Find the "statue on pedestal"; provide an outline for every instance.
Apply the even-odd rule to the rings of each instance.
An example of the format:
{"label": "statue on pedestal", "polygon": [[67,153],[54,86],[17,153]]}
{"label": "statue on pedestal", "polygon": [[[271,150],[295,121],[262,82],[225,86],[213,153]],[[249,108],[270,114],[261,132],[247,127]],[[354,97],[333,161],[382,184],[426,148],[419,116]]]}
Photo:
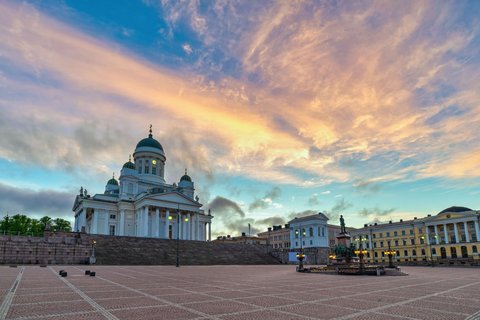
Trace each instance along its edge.
{"label": "statue on pedestal", "polygon": [[341,228],[340,233],[346,233],[345,221],[344,220],[343,215],[340,215],[340,226]]}

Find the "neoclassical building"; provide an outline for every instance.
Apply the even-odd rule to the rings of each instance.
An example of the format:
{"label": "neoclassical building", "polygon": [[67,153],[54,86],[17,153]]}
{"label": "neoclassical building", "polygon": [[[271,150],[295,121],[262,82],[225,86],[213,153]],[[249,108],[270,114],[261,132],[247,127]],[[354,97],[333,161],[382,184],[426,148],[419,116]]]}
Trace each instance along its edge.
{"label": "neoclassical building", "polygon": [[74,231],[85,231],[86,233],[125,236],[150,237],[169,239],[196,240],[201,241],[211,240],[211,221],[213,216],[201,209],[202,205],[195,194],[194,183],[186,170],[178,183],[167,184],[164,178],[164,171],[166,160],[166,156],[162,146],[152,135],[151,126],[149,135],[138,143],[133,154],[133,163],[131,159],[123,165],[118,181],[113,177],[107,182],[104,193],[91,196],[82,188],[76,198],[72,209],[75,214]]}

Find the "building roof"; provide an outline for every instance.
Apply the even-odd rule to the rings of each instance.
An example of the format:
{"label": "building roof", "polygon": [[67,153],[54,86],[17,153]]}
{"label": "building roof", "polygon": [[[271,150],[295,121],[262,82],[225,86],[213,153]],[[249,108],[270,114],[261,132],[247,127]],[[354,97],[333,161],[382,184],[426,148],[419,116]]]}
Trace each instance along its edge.
{"label": "building roof", "polygon": [[440,214],[448,212],[464,212],[473,211],[472,209],[465,207],[457,206],[453,206],[448,208],[447,208],[439,212],[438,214]]}
{"label": "building roof", "polygon": [[318,214],[301,217],[296,217],[292,220],[289,221],[289,224],[293,223],[297,223],[312,220],[319,220],[317,219],[324,220],[329,220],[329,218],[324,214],[320,212]]}
{"label": "building roof", "polygon": [[149,137],[143,139],[136,145],[136,149],[140,148],[141,147],[149,147],[159,149],[163,151],[164,151],[162,146],[156,139],[152,138],[152,136],[150,133]]}

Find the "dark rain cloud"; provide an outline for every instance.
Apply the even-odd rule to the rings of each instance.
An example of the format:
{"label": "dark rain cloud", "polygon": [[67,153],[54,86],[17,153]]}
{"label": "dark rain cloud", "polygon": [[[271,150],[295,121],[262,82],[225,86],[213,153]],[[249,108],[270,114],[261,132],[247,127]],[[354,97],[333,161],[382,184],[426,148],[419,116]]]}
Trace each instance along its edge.
{"label": "dark rain cloud", "polygon": [[52,190],[39,190],[23,189],[10,186],[0,183],[0,214],[15,214],[19,213],[29,215],[47,215],[51,217],[56,217],[69,218],[73,216],[72,212],[72,208],[75,197],[75,194]]}

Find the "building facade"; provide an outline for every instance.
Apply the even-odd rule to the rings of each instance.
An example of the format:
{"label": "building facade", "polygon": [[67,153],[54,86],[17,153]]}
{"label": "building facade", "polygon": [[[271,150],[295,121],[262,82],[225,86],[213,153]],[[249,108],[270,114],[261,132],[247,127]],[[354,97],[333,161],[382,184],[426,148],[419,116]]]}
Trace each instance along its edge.
{"label": "building facade", "polygon": [[296,218],[290,221],[289,220],[290,232],[290,251],[297,251],[301,250],[305,252],[306,256],[306,264],[326,264],[328,261],[328,255],[330,251],[329,244],[328,223],[327,225],[328,218],[323,213],[319,212],[318,214],[309,216]]}
{"label": "building facade", "polygon": [[124,164],[118,181],[113,177],[107,182],[104,193],[90,196],[86,189],[81,188],[76,198],[72,209],[75,215],[74,231],[83,231],[90,234],[98,234],[176,239],[204,241],[211,240],[211,222],[213,217],[209,213],[205,214],[198,197],[194,195],[194,183],[186,171],[178,183],[166,184],[164,177],[164,171],[166,160],[166,155],[160,143],[153,139],[151,127],[149,136],[138,143],[133,154],[133,163],[130,159]]}
{"label": "building facade", "polygon": [[478,250],[480,246],[479,239],[480,234],[479,225],[480,213],[465,207],[450,207],[433,216],[429,215],[420,219],[415,218],[411,220],[395,222],[391,221],[389,223],[365,225],[364,228],[351,230],[352,240],[358,248],[361,242],[363,248],[367,250],[366,260],[372,263],[388,263],[388,257],[384,252],[390,249],[396,252],[394,258],[397,262],[417,264],[422,263],[461,263],[466,264],[479,262]]}
{"label": "building facade", "polygon": [[275,250],[286,250],[290,249],[290,229],[288,224],[285,224],[283,228],[281,225],[270,227],[266,231],[259,233],[258,232],[258,236],[267,239],[267,244],[271,246]]}

